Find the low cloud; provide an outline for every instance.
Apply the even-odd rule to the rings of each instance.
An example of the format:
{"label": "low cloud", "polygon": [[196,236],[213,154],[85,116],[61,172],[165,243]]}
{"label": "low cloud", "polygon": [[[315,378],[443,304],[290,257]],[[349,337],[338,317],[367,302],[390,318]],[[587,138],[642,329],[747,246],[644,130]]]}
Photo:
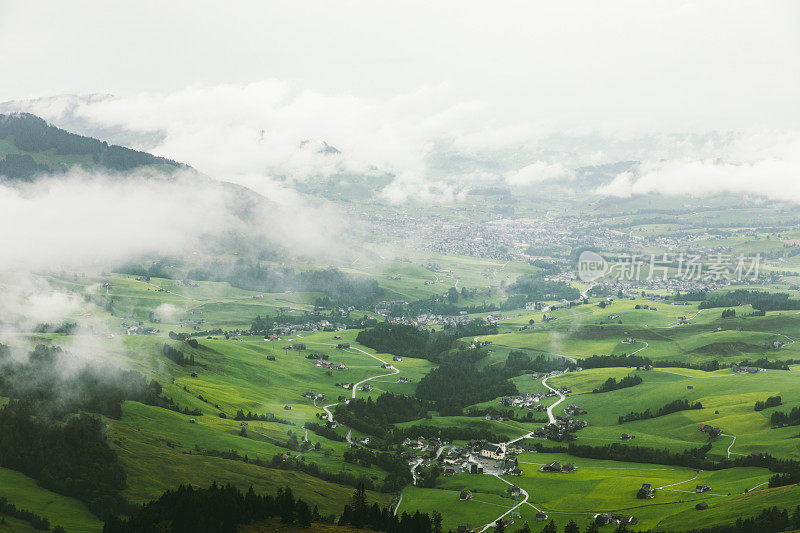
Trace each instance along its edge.
{"label": "low cloud", "polygon": [[673,132],[655,130],[661,123],[635,127],[589,121],[584,125],[541,120],[528,109],[505,110],[492,103],[466,97],[446,83],[392,95],[368,97],[308,90],[278,79],[245,84],[193,85],[170,93],[144,93],[116,96],[58,97],[3,104],[2,111],[18,109],[40,114],[57,125],[92,134],[190,164],[210,177],[245,185],[263,194],[296,202],[298,193],[325,180],[358,176],[382,200],[392,203],[414,202],[444,203],[462,200],[470,188],[501,185],[517,187],[556,183],[573,184],[578,167],[627,161],[641,161],[639,175],[623,174],[596,189],[597,194],[621,196],[663,191],[669,194],[711,194],[715,189],[758,194],[763,183],[773,183],[771,191],[792,186],[797,165],[786,144],[797,145],[797,132],[754,131],[740,132],[693,131]]}
{"label": "low cloud", "polygon": [[575,173],[560,163],[549,164],[543,161],[536,161],[536,162],[526,166],[516,171],[507,174],[505,178],[507,183],[512,186],[518,186],[522,187],[529,186],[548,181],[562,180],[563,181],[574,179]]}
{"label": "low cloud", "polygon": [[69,173],[20,186],[0,185],[0,271],[48,271],[113,266],[141,256],[179,255],[195,252],[203,253],[208,243],[223,240],[237,235],[258,238],[291,254],[329,257],[338,253],[332,238],[339,235],[344,221],[340,212],[320,200],[308,201],[296,192],[266,179],[255,187],[267,196],[263,197],[245,189],[230,187],[189,174],[167,178],[145,174],[125,177],[103,174]]}
{"label": "low cloud", "polygon": [[800,136],[783,134],[776,136],[743,137],[730,144],[727,153],[721,152],[722,158],[708,158],[700,160],[679,160],[652,162],[644,162],[636,172],[622,172],[609,183],[598,187],[595,192],[601,195],[624,197],[647,194],[706,196],[725,193],[740,195],[764,196],[771,199],[800,203]]}

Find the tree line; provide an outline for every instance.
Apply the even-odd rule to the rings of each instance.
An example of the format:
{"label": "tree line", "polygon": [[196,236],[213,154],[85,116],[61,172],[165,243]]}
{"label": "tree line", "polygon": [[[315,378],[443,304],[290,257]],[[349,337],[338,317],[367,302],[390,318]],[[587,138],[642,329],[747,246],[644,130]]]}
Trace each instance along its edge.
{"label": "tree line", "polygon": [[332,305],[362,307],[371,305],[382,297],[385,292],[374,279],[347,274],[335,268],[323,269],[314,269],[298,272],[291,268],[273,266],[239,257],[235,262],[216,260],[189,271],[186,275],[190,280],[227,282],[235,287],[247,290],[265,292],[282,292],[288,290],[307,292],[319,292],[328,297]]}
{"label": "tree line", "polygon": [[692,402],[686,399],[677,399],[661,407],[653,413],[649,408],[641,412],[631,412],[625,415],[619,416],[618,421],[619,424],[639,420],[654,418],[681,411],[699,409],[703,408],[701,402]]}
{"label": "tree line", "polygon": [[771,414],[770,421],[772,425],[776,427],[800,425],[800,407],[794,407],[788,412],[775,411]]}
{"label": "tree line", "polygon": [[385,392],[374,401],[370,395],[366,400],[355,398],[346,403],[338,404],[335,409],[334,416],[337,421],[349,427],[368,434],[383,437],[391,424],[409,421],[425,417],[427,413],[433,406],[428,402],[409,396]]}
{"label": "tree line", "polygon": [[[42,416],[59,419],[70,413],[83,410],[118,419],[122,416],[121,403],[129,400],[181,412],[189,412],[185,407],[182,411],[171,398],[164,397],[161,384],[154,380],[148,380],[141,374],[135,371],[126,371],[107,365],[78,366],[85,363],[56,346],[37,345],[28,355],[28,361],[9,361],[7,346],[0,345],[0,362],[3,366],[3,371],[0,375],[0,395],[21,400]],[[73,374],[63,376],[62,364],[78,368]]]}
{"label": "tree line", "polygon": [[[635,367],[654,366],[666,368],[686,368],[710,372],[719,370],[728,367],[730,363],[721,363],[716,359],[700,363],[694,363],[678,360],[662,360],[654,361],[646,357],[635,355],[596,355],[580,360],[580,366],[585,369],[594,368],[625,367]],[[747,366],[777,370],[789,370],[791,365],[800,363],[800,359],[772,360],[763,357],[753,361],[746,359],[739,361],[737,366]]]}
{"label": "tree line", "polygon": [[364,485],[356,487],[350,502],[345,505],[337,523],[334,516],[323,517],[316,507],[295,496],[290,487],[278,489],[277,494],[257,494],[252,487],[245,493],[230,485],[221,486],[214,482],[207,488],[195,488],[190,485],[182,485],[176,489],[167,491],[158,498],[144,505],[128,518],[112,517],[105,522],[103,533],[156,533],[162,530],[161,526],[165,523],[171,524],[171,531],[201,533],[235,533],[239,525],[250,524],[278,517],[282,524],[309,528],[314,523],[327,523],[358,528],[367,527],[373,530],[395,533],[441,533],[441,516],[436,513],[432,517],[426,513],[403,514],[398,517],[388,507],[382,508],[377,504],[369,505]]}
{"label": "tree line", "polygon": [[[115,418],[121,418],[123,401],[130,400],[177,411],[181,411],[171,398],[163,397],[161,384],[134,371],[125,371],[109,366],[78,366],[81,362],[59,347],[37,345],[28,355],[28,361],[10,361],[8,347],[0,344],[0,395],[11,399],[0,412],[0,466],[19,471],[35,479],[46,488],[84,501],[92,512],[103,518],[108,513],[127,509],[128,504],[119,493],[125,486],[125,473],[108,444],[102,421],[88,414],[72,415],[77,412],[91,412]],[[66,366],[77,368],[74,372],[64,376],[61,370]]]}
{"label": "tree line", "polygon": [[746,518],[739,517],[733,524],[722,525],[699,529],[690,530],[688,533],[767,533],[787,531],[792,531],[800,529],[800,505],[798,505],[790,515],[788,509],[780,509],[776,506],[769,508],[765,508],[757,515]]}
{"label": "tree line", "polygon": [[545,279],[541,273],[527,274],[519,276],[515,281],[504,288],[508,294],[524,295],[528,301],[557,300],[565,299],[568,300],[576,300],[580,295],[580,291],[573,287],[562,281],[554,281]]}
{"label": "tree line", "polygon": [[567,446],[545,446],[538,442],[532,445],[525,444],[524,448],[547,453],[562,453],[585,458],[669,465],[706,470],[719,470],[738,467],[755,467],[764,468],[774,473],[769,482],[769,488],[800,483],[800,461],[792,459],[778,459],[766,453],[754,455],[739,456],[733,459],[725,458],[715,462],[706,456],[712,448],[712,443],[710,442],[698,448],[687,449],[679,453],[664,449],[659,449],[615,443],[603,446],[594,446],[571,443]]}
{"label": "tree line", "polygon": [[[4,497],[0,497],[0,518],[4,515],[26,521],[35,529],[45,531],[50,531],[50,523],[48,519],[38,515],[31,511],[21,508],[19,508]],[[53,529],[53,533],[64,533],[64,528],[57,526]],[[0,521],[0,526],[4,523]]]}
{"label": "tree line", "polygon": [[368,468],[375,465],[387,472],[387,475],[382,486],[379,488],[383,492],[395,492],[412,481],[412,477],[406,459],[398,454],[387,452],[379,452],[368,449],[364,447],[351,448],[343,453],[343,457],[344,461],[352,464],[359,464]]}
{"label": "tree line", "polygon": [[[72,133],[48,124],[42,119],[29,113],[18,113],[11,115],[0,115],[0,139],[11,136],[16,147],[25,152],[39,152],[52,150],[58,155],[89,155],[95,163],[112,170],[123,171],[146,165],[162,164],[177,167],[181,166],[177,162],[147,153],[115,145],[110,145],[106,142]],[[29,179],[31,175],[23,175],[19,178]]]}
{"label": "tree line", "polygon": [[39,412],[19,401],[13,401],[0,410],[0,426],[3,430],[0,434],[0,466],[18,471],[37,480],[42,487],[64,495],[74,497],[84,502],[91,511],[102,518],[110,513],[125,512],[130,508],[119,492],[126,487],[126,475],[114,451],[109,447],[102,421],[86,414],[70,417],[62,424],[39,416]]}
{"label": "tree line", "polygon": [[467,406],[490,400],[499,396],[518,395],[517,387],[507,379],[511,377],[504,365],[492,365],[480,370],[476,363],[488,355],[485,351],[478,349],[463,349],[441,356],[438,367],[434,368],[420,380],[415,395],[419,398],[434,402],[440,414],[446,416],[462,414],[462,409]]}
{"label": "tree line", "polygon": [[764,291],[737,289],[719,295],[709,296],[707,292],[697,308],[704,309],[724,307],[729,308],[744,305],[750,305],[755,309],[763,311],[786,310],[793,310],[800,309],[800,300],[790,299],[789,293],[775,293]]}
{"label": "tree line", "polygon": [[593,389],[593,393],[602,393],[632,387],[642,383],[642,378],[637,375],[623,377],[623,378],[618,381],[612,377],[608,378],[600,387]]}
{"label": "tree line", "polygon": [[780,395],[776,396],[772,396],[763,401],[761,400],[755,402],[754,409],[756,411],[761,411],[767,408],[778,406],[782,404],[782,399]]}
{"label": "tree line", "polygon": [[478,318],[467,323],[453,326],[446,326],[438,331],[418,328],[412,325],[392,324],[385,322],[379,323],[374,327],[360,331],[356,338],[356,342],[374,349],[379,352],[397,355],[422,358],[438,363],[443,354],[455,348],[459,338],[497,334],[497,327],[493,324],[488,324],[485,320]]}

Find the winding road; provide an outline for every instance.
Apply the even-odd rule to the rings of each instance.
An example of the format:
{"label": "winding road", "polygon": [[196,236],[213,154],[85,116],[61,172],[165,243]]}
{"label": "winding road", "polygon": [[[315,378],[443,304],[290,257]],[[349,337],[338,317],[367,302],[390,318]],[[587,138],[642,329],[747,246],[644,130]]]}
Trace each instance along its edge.
{"label": "winding road", "polygon": [[[547,414],[549,419],[549,423],[551,424],[555,423],[556,419],[553,413],[553,409],[558,405],[564,401],[566,397],[560,392],[556,389],[547,384],[547,380],[553,376],[549,376],[542,379],[542,383],[546,388],[555,393],[559,396],[559,400],[555,402],[547,408]],[[507,445],[514,443],[523,439],[531,437],[533,434],[533,432],[529,432],[522,435],[505,443],[507,447]]]}
{"label": "winding road", "polygon": [[[506,516],[511,513],[516,509],[527,502],[529,495],[524,489],[520,488],[520,493],[524,496],[522,500],[492,521],[491,521],[478,530],[479,533],[486,531],[490,527],[494,526],[497,521],[502,519]],[[492,474],[493,476],[507,484],[507,485],[514,486],[513,484],[496,474]]]}
{"label": "winding road", "polygon": [[695,475],[695,476],[687,480],[682,481],[657,487],[655,487],[656,490],[665,489],[665,488],[674,486],[679,485],[690,482],[698,478],[700,474],[700,470],[698,470]]}
{"label": "winding road", "polygon": [[[372,358],[378,361],[384,365],[390,365],[392,372],[380,374],[378,375],[366,378],[353,385],[351,394],[351,398],[356,398],[356,394],[360,386],[369,381],[382,377],[398,374],[400,371],[396,368],[386,361],[375,355],[371,354],[364,350],[356,347],[351,346],[348,350],[355,350]],[[328,421],[334,422],[333,412],[329,409],[344,402],[336,402],[322,407],[322,410],[326,413]],[[352,429],[348,427],[348,432],[346,436],[346,440],[349,444],[353,444],[352,435]],[[309,342],[308,344],[335,346],[333,343],[319,343]],[[314,404],[316,407],[316,399],[314,399]]]}
{"label": "winding road", "polygon": [[736,436],[727,434],[722,434],[721,432],[720,436],[732,437],[732,441],[730,444],[727,449],[727,457],[730,458],[731,453],[732,455],[731,449],[734,444],[736,440]]}

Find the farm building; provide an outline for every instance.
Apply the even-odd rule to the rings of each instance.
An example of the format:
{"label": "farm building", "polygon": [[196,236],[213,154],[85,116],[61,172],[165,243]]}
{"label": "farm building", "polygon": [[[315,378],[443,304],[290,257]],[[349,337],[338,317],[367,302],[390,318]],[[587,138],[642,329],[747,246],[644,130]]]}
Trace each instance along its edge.
{"label": "farm building", "polygon": [[555,461],[552,462],[541,467],[540,470],[542,472],[561,472],[562,468],[561,464]]}
{"label": "farm building", "polygon": [[708,505],[707,502],[703,501],[701,502],[699,502],[695,507],[696,510],[704,510],[708,509]]}
{"label": "farm building", "polygon": [[642,499],[652,499],[654,496],[654,490],[651,485],[652,484],[644,483],[637,493],[637,498]]}
{"label": "farm building", "polygon": [[705,484],[700,484],[702,485],[697,485],[695,491],[697,493],[702,493],[712,490],[709,486]]}
{"label": "farm building", "polygon": [[468,500],[472,499],[472,494],[470,490],[464,490],[466,491],[461,491],[459,498],[461,500]]}

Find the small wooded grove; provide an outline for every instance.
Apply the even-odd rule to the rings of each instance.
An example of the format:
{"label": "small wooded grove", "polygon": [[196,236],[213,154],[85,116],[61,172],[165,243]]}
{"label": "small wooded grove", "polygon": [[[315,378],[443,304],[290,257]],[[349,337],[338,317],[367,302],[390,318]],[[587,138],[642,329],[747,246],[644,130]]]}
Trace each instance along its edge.
{"label": "small wooded grove", "polygon": [[344,425],[365,433],[383,437],[391,424],[409,421],[425,417],[428,411],[434,407],[431,403],[413,397],[385,392],[373,401],[371,395],[365,399],[353,399],[346,403],[337,405],[335,409],[335,419]]}
{"label": "small wooded grove", "polygon": [[703,409],[701,402],[691,402],[686,399],[677,399],[659,408],[653,412],[649,408],[641,412],[631,412],[618,418],[618,423],[621,424],[627,422],[652,418],[658,417],[680,411],[698,409]]}
{"label": "small wooded grove", "polygon": [[358,343],[374,349],[379,352],[405,356],[422,358],[437,362],[443,354],[455,348],[458,338],[497,334],[497,329],[496,325],[486,323],[483,319],[474,319],[468,323],[443,328],[437,331],[418,328],[412,325],[390,324],[385,322],[379,323],[374,327],[359,332],[356,338]]}
{"label": "small wooded grove", "polygon": [[800,505],[792,509],[780,509],[776,506],[769,508],[765,508],[758,514],[754,516],[745,518],[739,517],[734,523],[695,530],[686,533],[767,533],[787,531],[794,531],[800,529]]}
{"label": "small wooded grove", "polygon": [[14,401],[0,410],[0,466],[21,472],[37,480],[41,486],[58,493],[84,501],[92,512],[102,517],[114,512],[125,512],[128,508],[127,503],[118,492],[126,487],[126,475],[119,463],[116,454],[107,443],[103,424],[98,419],[88,415],[71,416],[62,424],[38,416],[37,412],[19,401]]}
{"label": "small wooded grove", "polygon": [[763,401],[760,400],[755,402],[754,409],[756,411],[761,411],[767,408],[778,406],[782,404],[782,399],[780,395],[776,396],[772,396]]}
{"label": "small wooded grove", "polygon": [[[613,355],[595,355],[581,360],[581,367],[585,369],[594,368],[625,367],[637,367],[650,366],[668,368],[686,368],[710,372],[726,368],[731,363],[721,363],[716,359],[699,363],[677,360],[662,360],[654,361],[646,357],[635,355]],[[746,359],[739,361],[736,365],[778,370],[789,370],[790,365],[800,363],[798,359],[776,360],[770,360],[763,357],[753,361]]]}
{"label": "small wooded grove", "polygon": [[[14,504],[9,502],[6,497],[0,497],[0,517],[7,516],[26,521],[35,529],[45,531],[50,531],[50,523],[48,519],[34,513],[34,512],[18,507]],[[56,533],[63,532],[63,528],[57,526],[52,530]],[[1,527],[3,522],[0,522]]]}
{"label": "small wooded grove", "polygon": [[794,407],[788,412],[775,411],[771,414],[770,421],[773,426],[779,427],[785,425],[789,426],[800,425],[800,407]]}
{"label": "small wooded grove", "polygon": [[221,486],[214,483],[209,488],[195,488],[190,485],[166,492],[159,498],[144,505],[128,519],[113,517],[105,522],[103,533],[154,533],[163,531],[162,524],[169,523],[173,532],[185,533],[236,533],[238,525],[248,524],[278,517],[282,524],[311,528],[314,523],[326,523],[397,533],[441,533],[441,517],[437,512],[431,516],[426,513],[402,514],[397,516],[387,507],[381,507],[376,503],[369,505],[364,487],[360,486],[355,489],[350,503],[345,505],[337,522],[333,516],[323,517],[316,507],[312,507],[302,499],[296,498],[290,488],[279,489],[275,495],[258,494],[251,488],[245,493],[231,485]]}
{"label": "small wooded grove", "polygon": [[612,391],[635,386],[642,383],[642,378],[637,375],[623,377],[623,378],[618,381],[612,377],[608,378],[600,387],[593,389],[593,393],[600,393]]}
{"label": "small wooded grove", "polygon": [[785,310],[791,310],[800,309],[800,300],[790,299],[789,293],[782,293],[741,289],[738,289],[718,295],[709,296],[707,293],[699,305],[699,309],[717,308],[724,307],[729,308],[744,305],[750,305],[755,309],[762,311]]}

